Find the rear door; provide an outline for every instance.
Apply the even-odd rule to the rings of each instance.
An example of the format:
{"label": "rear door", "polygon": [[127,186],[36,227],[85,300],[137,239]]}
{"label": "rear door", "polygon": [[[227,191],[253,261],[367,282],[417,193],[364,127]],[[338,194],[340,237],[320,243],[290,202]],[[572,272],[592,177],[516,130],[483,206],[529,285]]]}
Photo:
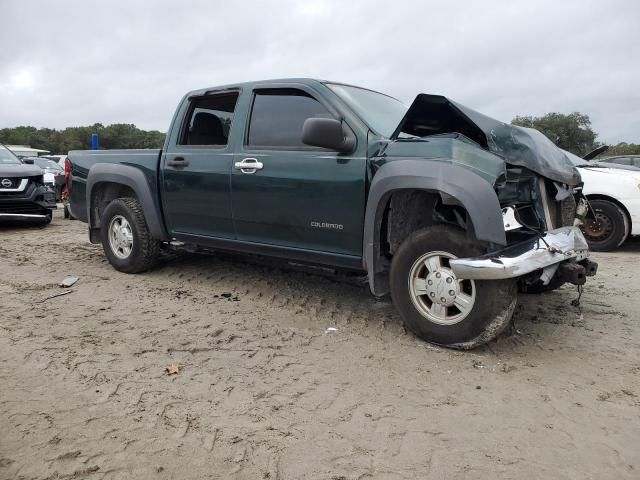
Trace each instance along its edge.
{"label": "rear door", "polygon": [[312,117],[337,118],[337,112],[311,88],[258,88],[253,91],[247,130],[234,162],[232,173],[232,196],[235,228],[238,240],[302,249],[356,256],[361,256],[365,197],[365,158],[355,153],[347,155],[321,148],[307,146],[302,143],[302,127],[305,120]]}
{"label": "rear door", "polygon": [[231,212],[230,174],[232,166],[233,156],[229,142],[229,137],[234,124],[234,114],[239,92],[231,90],[190,98],[176,141],[164,152],[162,164],[162,189],[163,209],[168,229],[171,235],[178,237],[182,234],[213,237],[234,238],[234,231]]}

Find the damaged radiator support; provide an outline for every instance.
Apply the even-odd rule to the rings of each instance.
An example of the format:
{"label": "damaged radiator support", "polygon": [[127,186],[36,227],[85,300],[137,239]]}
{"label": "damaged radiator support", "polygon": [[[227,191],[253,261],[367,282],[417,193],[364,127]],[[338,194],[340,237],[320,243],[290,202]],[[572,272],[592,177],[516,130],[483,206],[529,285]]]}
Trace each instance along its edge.
{"label": "damaged radiator support", "polygon": [[542,178],[538,178],[538,187],[542,201],[544,215],[544,219],[548,229],[558,228],[573,225],[576,215],[577,203],[575,197],[567,187],[556,182],[549,182]]}

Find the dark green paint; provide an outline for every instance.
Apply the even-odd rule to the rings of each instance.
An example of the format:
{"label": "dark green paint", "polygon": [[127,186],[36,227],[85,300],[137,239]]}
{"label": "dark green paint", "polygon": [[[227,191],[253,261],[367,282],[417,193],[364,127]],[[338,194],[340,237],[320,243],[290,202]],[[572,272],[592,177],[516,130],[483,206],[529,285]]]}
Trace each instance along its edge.
{"label": "dark green paint", "polygon": [[450,163],[470,170],[493,185],[498,177],[505,172],[505,163],[500,157],[480,148],[474,143],[462,136],[453,135],[414,139],[403,139],[392,141],[386,139],[380,140],[379,150],[375,158],[375,164],[380,165],[389,161],[420,158],[428,160],[435,160]]}
{"label": "dark green paint", "polygon": [[[174,116],[162,152],[131,150],[92,152],[86,151],[70,152],[74,178],[72,204],[85,206],[84,187],[89,169],[96,162],[123,163],[143,170],[154,198],[159,204],[169,237],[186,240],[201,239],[200,243],[213,245],[225,241],[232,245],[274,246],[299,252],[305,251],[325,256],[324,263],[353,265],[363,254],[363,231],[368,188],[377,169],[385,163],[403,159],[425,159],[451,163],[469,170],[493,186],[506,169],[502,158],[463,136],[452,134],[420,138],[390,140],[377,134],[321,81],[306,79],[289,79],[238,84],[194,91],[184,96]],[[335,117],[344,121],[357,137],[357,148],[348,156],[317,148],[305,148],[298,150],[266,149],[252,150],[244,146],[254,88],[300,88],[324,104]],[[177,145],[190,98],[235,89],[239,94],[228,144],[225,148],[214,148]],[[256,158],[264,163],[264,169],[251,174],[244,174],[234,168],[234,163],[245,158]],[[190,161],[187,167],[178,168],[167,164],[178,156]],[[342,226],[322,228],[323,223]]]}
{"label": "dark green paint", "polygon": [[100,163],[116,163],[131,166],[142,171],[152,195],[156,198],[160,197],[158,185],[158,162],[161,150],[157,149],[124,149],[122,150],[94,150],[73,151],[69,152],[69,157],[72,161],[72,170],[73,186],[70,200],[74,208],[74,216],[82,220],[86,220],[86,183],[90,168],[94,165]]}

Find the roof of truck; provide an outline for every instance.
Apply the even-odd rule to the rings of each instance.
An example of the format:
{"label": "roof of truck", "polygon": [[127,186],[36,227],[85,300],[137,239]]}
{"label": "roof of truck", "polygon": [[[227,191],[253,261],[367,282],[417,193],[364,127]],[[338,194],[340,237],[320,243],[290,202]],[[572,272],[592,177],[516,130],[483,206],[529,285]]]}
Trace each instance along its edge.
{"label": "roof of truck", "polygon": [[299,85],[304,85],[311,86],[319,84],[324,84],[328,83],[338,85],[349,86],[371,91],[377,93],[394,98],[385,93],[374,90],[364,87],[350,84],[342,82],[311,78],[300,77],[298,78],[288,78],[266,79],[261,80],[235,83],[199,89],[188,92],[187,97],[202,95],[213,92],[241,88],[246,88],[250,89],[263,84],[268,85],[266,84]]}
{"label": "roof of truck", "polygon": [[[276,79],[267,79],[234,83],[198,89],[189,92],[188,96],[199,95],[209,92],[239,88],[253,88],[258,85],[263,84],[296,84],[311,85],[328,82],[326,80],[322,80],[310,78],[280,78]],[[335,84],[340,82],[331,82]]]}

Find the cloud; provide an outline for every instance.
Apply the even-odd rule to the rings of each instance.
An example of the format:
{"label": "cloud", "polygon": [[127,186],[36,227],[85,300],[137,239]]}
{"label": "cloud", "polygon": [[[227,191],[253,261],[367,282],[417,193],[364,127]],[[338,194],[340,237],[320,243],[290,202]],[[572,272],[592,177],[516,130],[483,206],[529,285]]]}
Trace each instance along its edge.
{"label": "cloud", "polygon": [[340,1],[272,2],[253,0],[241,2],[190,1],[135,2],[119,0],[101,3],[81,1],[1,0],[0,13],[0,127],[24,124],[52,127],[119,122],[134,123],[143,128],[166,130],[178,101],[187,90],[247,80],[296,76],[318,77],[357,84],[389,93],[409,103],[417,92],[440,93],[506,122],[518,114],[540,115],[550,111],[588,113],[603,142],[639,142],[640,108],[640,62],[636,61],[640,32],[634,21],[640,17],[640,3],[634,0],[513,2],[509,1],[408,1],[402,2]]}

